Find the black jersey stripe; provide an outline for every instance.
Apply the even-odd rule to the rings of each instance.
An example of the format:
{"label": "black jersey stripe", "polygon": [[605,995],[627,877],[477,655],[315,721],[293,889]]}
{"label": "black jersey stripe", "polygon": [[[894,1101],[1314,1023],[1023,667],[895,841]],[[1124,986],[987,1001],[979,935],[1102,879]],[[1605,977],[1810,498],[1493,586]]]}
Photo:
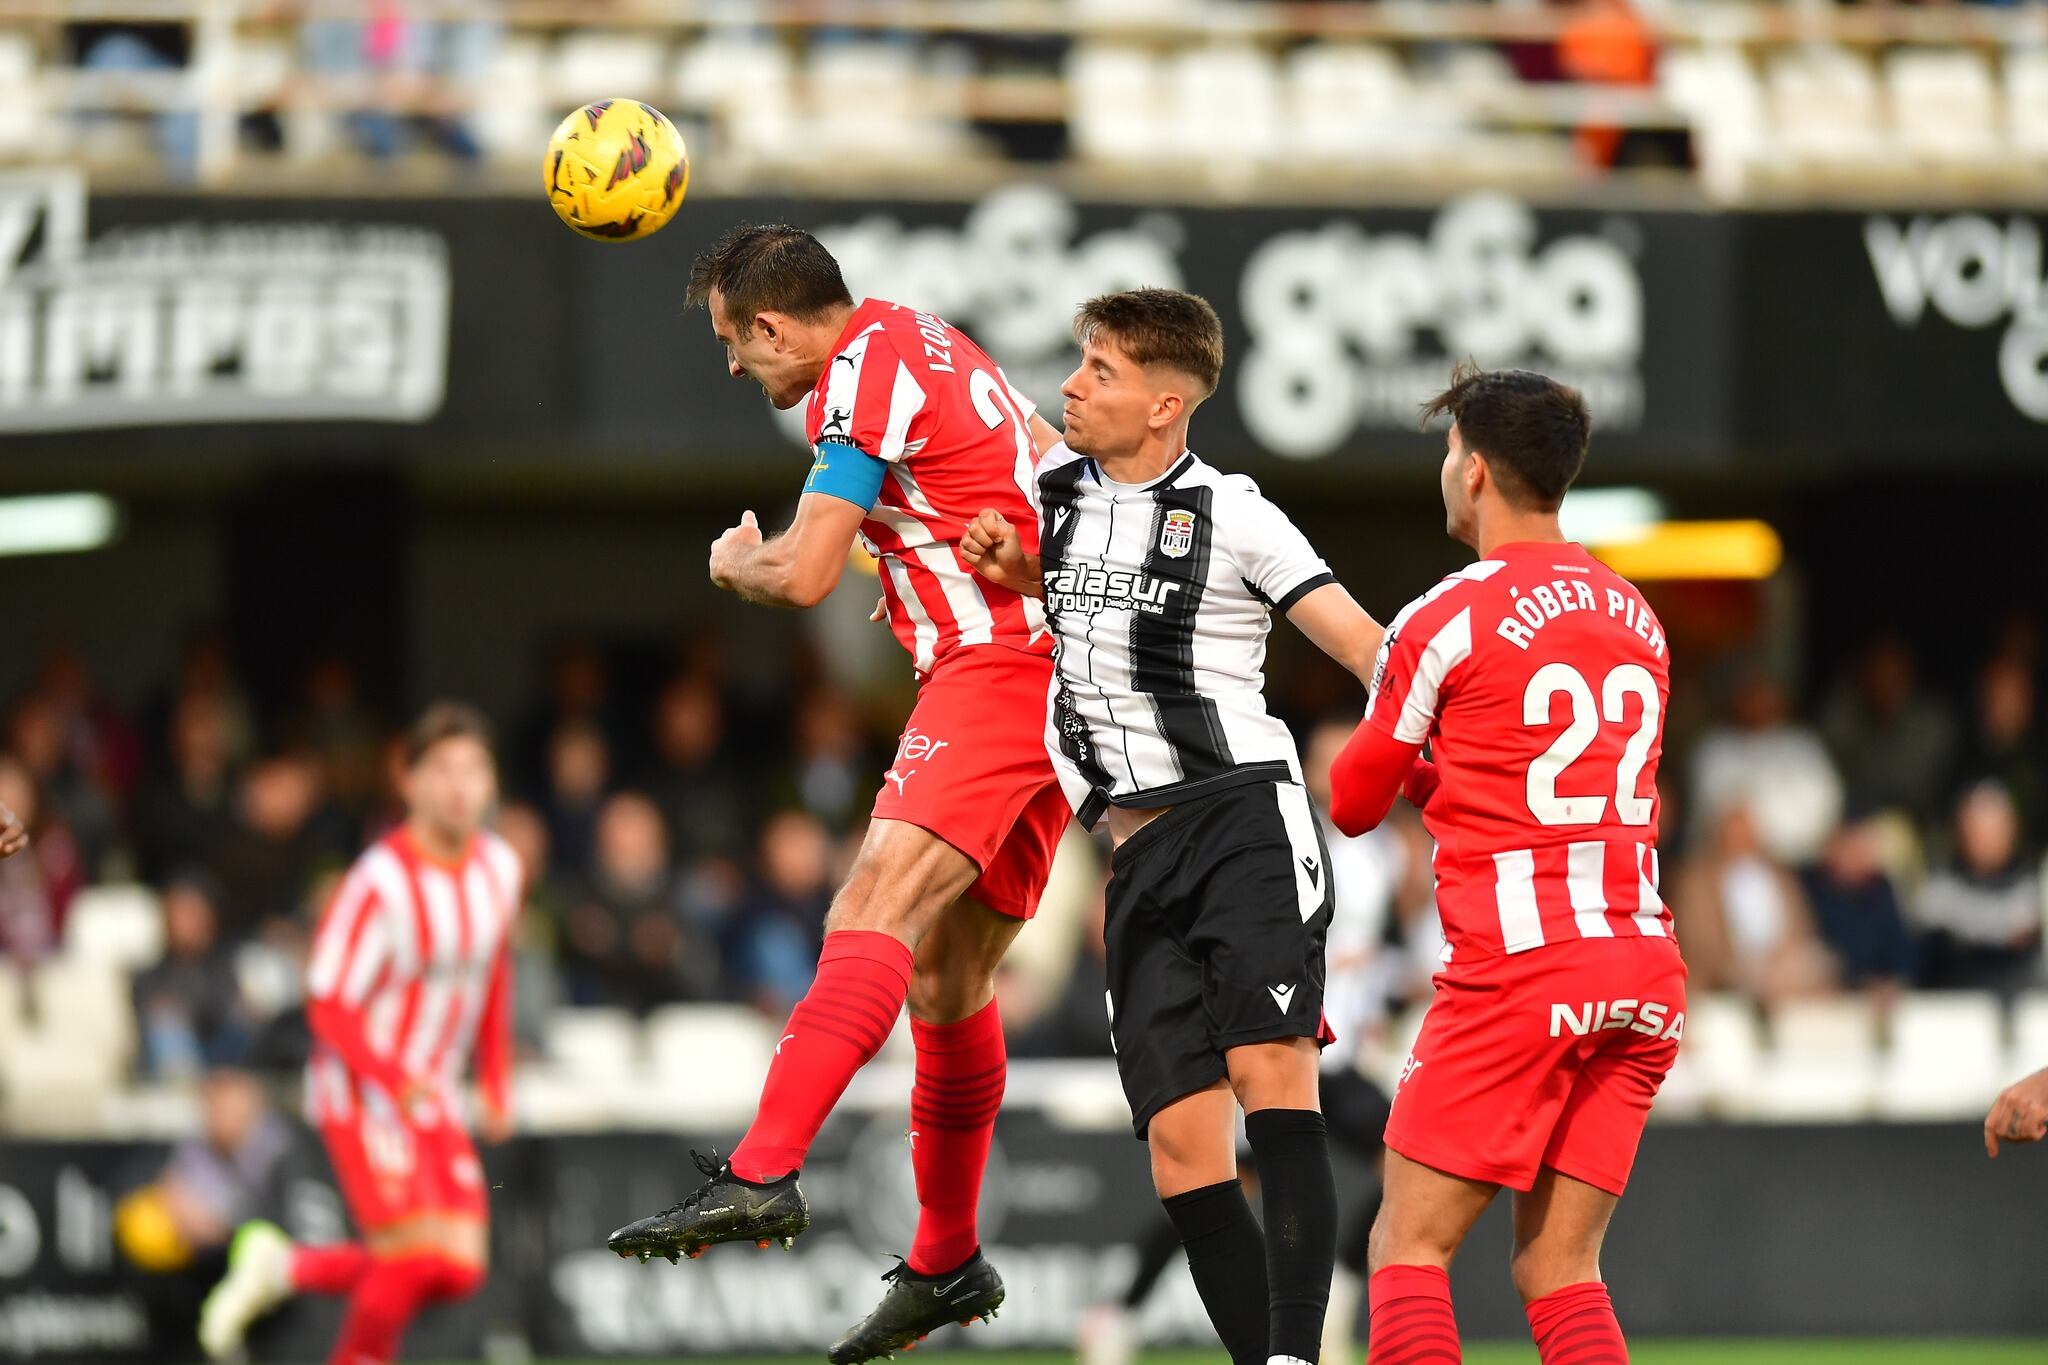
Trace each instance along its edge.
{"label": "black jersey stripe", "polygon": [[[1093,461],[1075,461],[1045,474],[1039,481],[1041,509],[1041,579],[1049,578],[1066,561],[1079,520],[1077,513],[1078,485]],[[1087,722],[1075,704],[1063,669],[1051,707],[1062,753],[1076,767],[1094,794],[1106,794],[1114,785],[1099,756]],[[1065,648],[1057,627],[1057,614],[1048,600],[1048,617],[1053,621],[1056,652]],[[1092,824],[1100,808],[1084,814],[1084,824]]]}
{"label": "black jersey stripe", "polygon": [[[1166,598],[1159,613],[1135,612],[1129,629],[1134,691],[1149,696],[1159,721],[1160,735],[1171,750],[1182,783],[1200,781],[1235,765],[1216,703],[1198,692],[1194,668],[1195,633],[1209,574],[1214,535],[1212,487],[1201,485],[1185,488],[1155,485],[1152,491],[1153,510],[1141,570],[1147,578],[1180,586]],[[1193,514],[1186,551],[1168,554],[1166,530],[1170,513]]]}

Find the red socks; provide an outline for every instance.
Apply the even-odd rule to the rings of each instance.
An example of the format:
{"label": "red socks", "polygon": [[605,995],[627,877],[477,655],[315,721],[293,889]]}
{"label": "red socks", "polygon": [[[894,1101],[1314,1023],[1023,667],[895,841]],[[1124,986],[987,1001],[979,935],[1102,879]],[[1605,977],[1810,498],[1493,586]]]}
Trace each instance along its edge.
{"label": "red socks", "polygon": [[1526,1311],[1542,1365],[1627,1365],[1629,1356],[1606,1286],[1598,1281],[1565,1286],[1528,1304]]}
{"label": "red socks", "polygon": [[940,1274],[963,1264],[979,1246],[976,1222],[980,1191],[996,1119],[1005,1091],[1007,1062],[1005,1039],[998,1007],[993,1000],[979,1012],[950,1025],[930,1025],[913,1018],[911,1026],[916,1046],[916,1067],[911,1099],[911,1153],[921,1213],[908,1261],[913,1273]]}
{"label": "red socks", "polygon": [[289,1279],[294,1292],[342,1296],[352,1291],[371,1265],[372,1259],[367,1249],[360,1243],[342,1243],[320,1246],[294,1246],[291,1255]]}
{"label": "red socks", "polygon": [[[1368,1284],[1370,1320],[1367,1365],[1459,1365],[1462,1359],[1446,1270],[1431,1266],[1392,1265],[1373,1273]],[[1545,1365],[1551,1365],[1551,1358],[1545,1355]]]}
{"label": "red socks", "polygon": [[740,1179],[760,1183],[777,1179],[799,1168],[819,1129],[855,1073],[882,1048],[906,1000],[914,964],[910,948],[888,934],[871,931],[839,931],[826,935],[814,982],[785,1025],[767,1076],[754,1123],[732,1155],[731,1170]]}
{"label": "red socks", "polygon": [[483,1281],[483,1270],[433,1253],[419,1253],[390,1259],[370,1260],[349,1298],[343,1324],[328,1365],[387,1365],[396,1359],[404,1333],[421,1308],[430,1302],[458,1300],[474,1292]]}

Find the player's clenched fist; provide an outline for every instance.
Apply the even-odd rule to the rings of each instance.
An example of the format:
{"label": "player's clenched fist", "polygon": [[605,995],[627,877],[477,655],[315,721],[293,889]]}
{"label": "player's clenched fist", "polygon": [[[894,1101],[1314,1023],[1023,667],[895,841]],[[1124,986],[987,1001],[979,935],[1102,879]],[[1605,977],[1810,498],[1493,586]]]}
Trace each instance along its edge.
{"label": "player's clenched fist", "polygon": [[979,573],[993,583],[1028,595],[1036,593],[1036,585],[1015,526],[995,509],[985,509],[967,525],[960,546],[962,557]]}
{"label": "player's clenched fist", "polygon": [[0,859],[9,856],[27,846],[28,836],[24,825],[5,804],[0,804]]}
{"label": "player's clenched fist", "polygon": [[712,545],[709,558],[709,577],[718,587],[728,589],[732,587],[732,571],[737,560],[763,543],[763,537],[754,513],[749,509],[743,513],[739,524],[725,531]]}
{"label": "player's clenched fist", "polygon": [[2048,1067],[2018,1081],[2001,1093],[1987,1116],[1984,1129],[1987,1152],[1994,1159],[1998,1154],[2000,1142],[2027,1143],[2038,1141],[2048,1134]]}

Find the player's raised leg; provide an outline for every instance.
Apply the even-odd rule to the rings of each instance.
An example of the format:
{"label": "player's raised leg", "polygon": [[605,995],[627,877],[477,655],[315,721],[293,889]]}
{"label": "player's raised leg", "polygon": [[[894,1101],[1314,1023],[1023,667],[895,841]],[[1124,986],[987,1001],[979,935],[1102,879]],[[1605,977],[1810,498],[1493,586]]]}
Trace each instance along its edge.
{"label": "player's raised leg", "polygon": [[913,973],[914,950],[944,910],[970,886],[980,871],[969,858],[930,832],[900,820],[874,820],[848,880],[833,902],[816,978],[784,1026],[752,1126],[726,1163],[706,1168],[707,1181],[676,1205],[614,1231],[608,1245],[621,1256],[694,1256],[710,1245],[739,1240],[793,1239],[808,1227],[808,1205],[796,1176],[809,1147],[856,1071],[880,1050],[905,1002]]}
{"label": "player's raised leg", "polygon": [[1390,1147],[1386,1154],[1385,1193],[1370,1239],[1368,1295],[1370,1322],[1368,1365],[1442,1365],[1462,1359],[1451,1297],[1447,1269],[1465,1237],[1497,1193],[1499,1186],[1443,1172],[1404,1156]]}

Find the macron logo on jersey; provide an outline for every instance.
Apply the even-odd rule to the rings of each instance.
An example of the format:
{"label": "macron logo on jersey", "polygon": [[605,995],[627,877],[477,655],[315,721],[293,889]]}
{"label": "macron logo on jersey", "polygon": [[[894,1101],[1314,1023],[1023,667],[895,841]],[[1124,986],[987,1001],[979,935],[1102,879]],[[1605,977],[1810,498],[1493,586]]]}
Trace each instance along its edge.
{"label": "macron logo on jersey", "polygon": [[1268,987],[1268,991],[1283,1014],[1290,1009],[1292,999],[1296,993],[1298,986],[1290,984],[1285,986],[1276,986]]}

